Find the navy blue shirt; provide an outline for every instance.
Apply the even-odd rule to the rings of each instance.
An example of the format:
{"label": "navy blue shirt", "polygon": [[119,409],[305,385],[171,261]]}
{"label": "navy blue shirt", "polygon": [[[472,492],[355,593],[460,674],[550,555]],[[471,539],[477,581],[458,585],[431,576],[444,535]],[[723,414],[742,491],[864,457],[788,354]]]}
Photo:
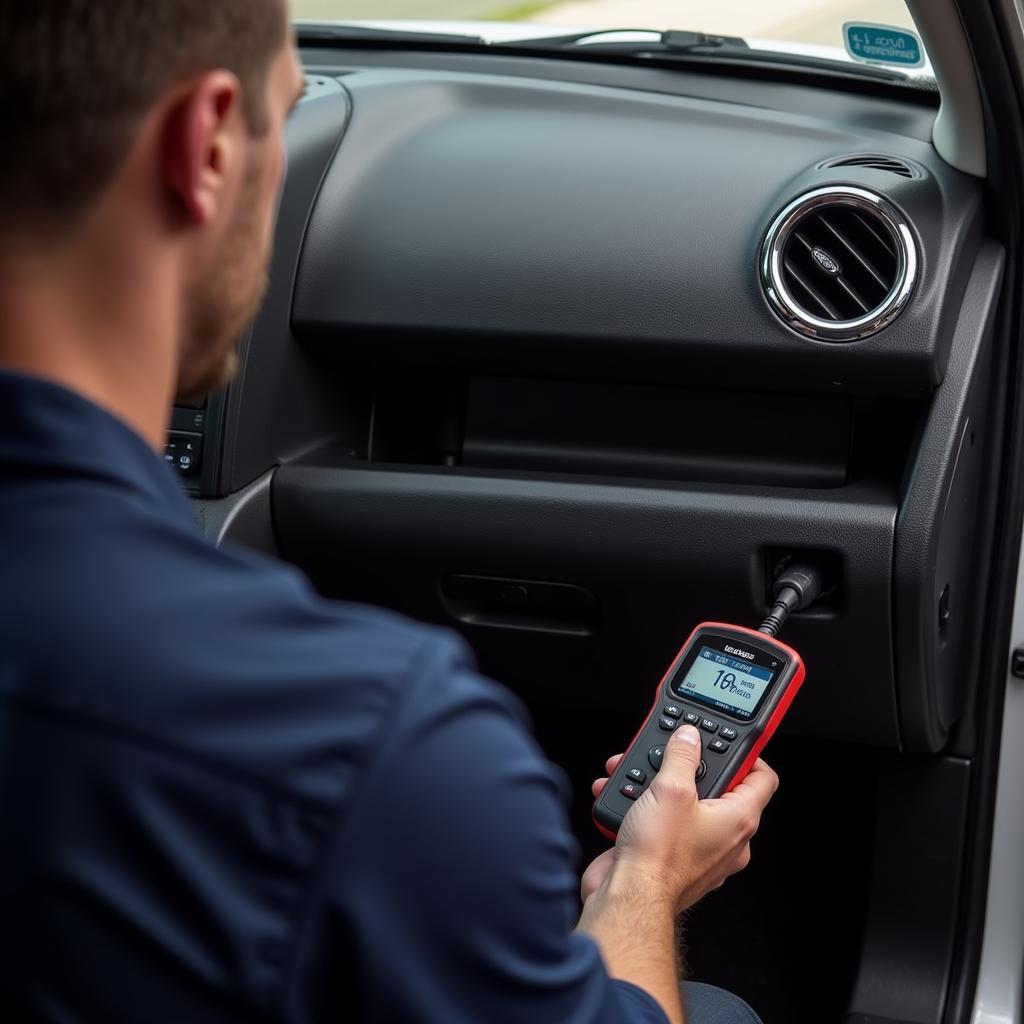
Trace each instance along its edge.
{"label": "navy blue shirt", "polygon": [[371,609],[321,600],[295,570],[242,549],[214,547],[201,536],[172,471],[125,425],[72,392],[43,381],[0,372],[0,1009],[7,1020],[198,1023],[231,1021],[600,1024],[665,1021],[656,1003],[638,988],[609,979],[591,939],[573,932],[576,895],[575,852],[552,771],[524,728],[521,709],[507,693],[475,674],[466,647],[453,635]]}

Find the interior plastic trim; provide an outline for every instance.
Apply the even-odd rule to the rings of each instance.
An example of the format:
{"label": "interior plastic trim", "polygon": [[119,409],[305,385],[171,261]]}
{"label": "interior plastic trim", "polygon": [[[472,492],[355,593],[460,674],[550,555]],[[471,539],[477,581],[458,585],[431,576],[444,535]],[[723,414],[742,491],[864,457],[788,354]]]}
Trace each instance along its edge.
{"label": "interior plastic trim", "polygon": [[926,47],[939,87],[941,104],[933,129],[933,142],[938,153],[949,164],[966,173],[979,177],[987,176],[986,141],[981,99],[970,48],[954,3],[934,0],[907,0],[907,5]]}
{"label": "interior plastic trim", "polygon": [[892,749],[900,745],[893,678],[890,591],[895,492],[865,481],[836,490],[798,491],[790,488],[712,487],[582,478],[569,483],[547,474],[361,466],[353,461],[332,465],[285,465],[275,475],[272,491],[275,530],[284,557],[307,571],[320,591],[332,597],[381,604],[418,618],[464,628],[444,610],[438,582],[451,573],[554,581],[582,588],[595,596],[600,610],[590,638],[574,636],[572,657],[563,662],[537,657],[521,631],[474,627],[466,632],[486,670],[526,698],[578,702],[583,692],[593,707],[628,712],[638,692],[660,676],[678,645],[681,625],[712,618],[755,624],[764,618],[766,550],[833,552],[842,562],[842,593],[837,604],[793,615],[786,626],[786,640],[802,653],[810,677],[784,726],[793,733],[862,742]]}
{"label": "interior plastic trim", "polygon": [[1024,777],[1024,682],[1009,673],[1010,651],[1024,644],[1024,548],[1023,544],[1018,567],[1011,640],[1006,661],[1005,692],[998,774],[998,781],[990,863],[985,927],[972,1024],[1019,1024],[1024,974],[1024,875],[1021,863],[1021,852],[1024,848],[1024,802],[1021,798],[1021,781]]}

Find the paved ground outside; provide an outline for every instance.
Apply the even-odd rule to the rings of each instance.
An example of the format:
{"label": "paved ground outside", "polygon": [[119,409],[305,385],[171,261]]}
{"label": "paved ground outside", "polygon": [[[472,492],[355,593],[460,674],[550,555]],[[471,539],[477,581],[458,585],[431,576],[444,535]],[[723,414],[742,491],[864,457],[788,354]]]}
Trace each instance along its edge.
{"label": "paved ground outside", "polygon": [[914,28],[903,0],[778,0],[774,4],[765,0],[564,0],[552,3],[518,3],[507,0],[293,0],[293,11],[297,18],[374,19],[482,19],[521,20],[550,25],[650,28],[680,28],[727,34],[842,46],[841,29],[843,21],[856,20]]}

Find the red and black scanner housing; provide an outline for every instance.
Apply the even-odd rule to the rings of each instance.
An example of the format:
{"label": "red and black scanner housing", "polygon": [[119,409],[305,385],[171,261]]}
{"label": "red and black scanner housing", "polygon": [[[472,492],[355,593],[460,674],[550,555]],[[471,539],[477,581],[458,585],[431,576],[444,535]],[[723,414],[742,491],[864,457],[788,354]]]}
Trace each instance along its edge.
{"label": "red and black scanner housing", "polygon": [[[594,806],[593,816],[599,831],[614,839],[627,811],[649,786],[660,767],[662,750],[677,727],[691,723],[700,730],[702,742],[701,765],[696,779],[699,798],[715,798],[737,785],[746,776],[784,717],[805,677],[805,667],[797,651],[765,634],[742,626],[707,621],[694,629],[657,687],[651,710]],[[750,708],[741,707],[749,699]]]}

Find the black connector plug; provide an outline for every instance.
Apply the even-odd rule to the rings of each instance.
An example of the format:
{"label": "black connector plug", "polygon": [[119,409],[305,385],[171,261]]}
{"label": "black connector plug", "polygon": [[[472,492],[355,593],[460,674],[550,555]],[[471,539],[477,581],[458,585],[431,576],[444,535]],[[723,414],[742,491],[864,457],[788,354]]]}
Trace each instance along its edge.
{"label": "black connector plug", "polygon": [[776,579],[773,586],[774,594],[774,604],[768,616],[757,630],[773,637],[777,637],[790,613],[807,607],[822,593],[824,582],[823,574],[817,567],[809,564],[791,561]]}

